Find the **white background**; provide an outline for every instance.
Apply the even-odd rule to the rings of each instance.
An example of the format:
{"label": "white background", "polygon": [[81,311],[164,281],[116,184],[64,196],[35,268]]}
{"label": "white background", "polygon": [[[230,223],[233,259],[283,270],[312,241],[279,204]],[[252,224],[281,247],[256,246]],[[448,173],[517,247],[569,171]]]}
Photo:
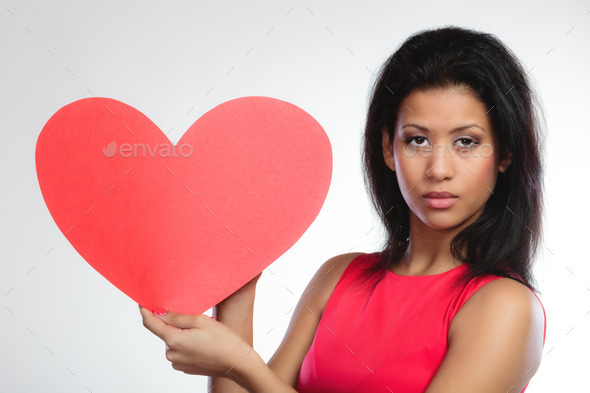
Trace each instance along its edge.
{"label": "white background", "polygon": [[137,305],[92,269],[69,244],[50,217],[39,190],[34,165],[35,142],[44,124],[60,107],[87,96],[111,97],[133,106],[151,118],[175,142],[198,117],[220,103],[240,96],[263,95],[291,102],[313,115],[324,127],[332,143],[334,158],[333,182],[322,212],[300,241],[271,266],[273,274],[265,271],[258,285],[255,315],[255,349],[268,361],[284,335],[293,307],[315,270],[329,257],[350,251],[376,251],[381,243],[382,231],[370,207],[362,182],[360,167],[360,140],[373,73],[402,41],[417,30],[451,24],[492,32],[517,53],[542,99],[548,123],[545,242],[535,270],[548,320],[543,361],[527,392],[590,391],[587,375],[590,346],[590,273],[587,252],[587,202],[589,127],[590,1],[496,1],[477,6],[469,1],[364,2],[230,1],[224,3],[143,1],[1,1],[0,5],[0,127],[1,131],[0,276],[0,389],[4,392],[206,392],[206,378],[176,372],[165,358],[163,342],[143,327]]}

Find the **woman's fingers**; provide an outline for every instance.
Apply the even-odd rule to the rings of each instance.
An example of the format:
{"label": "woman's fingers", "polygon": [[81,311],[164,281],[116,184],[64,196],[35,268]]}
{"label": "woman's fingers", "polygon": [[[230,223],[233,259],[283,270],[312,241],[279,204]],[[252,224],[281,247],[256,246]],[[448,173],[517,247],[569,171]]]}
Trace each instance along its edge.
{"label": "woman's fingers", "polygon": [[174,334],[177,328],[170,326],[159,317],[155,315],[150,311],[146,309],[139,305],[140,310],[143,320],[143,325],[154,334],[166,342],[168,342],[169,338]]}
{"label": "woman's fingers", "polygon": [[201,369],[196,368],[190,365],[181,363],[171,363],[171,366],[176,370],[181,371],[187,374],[196,375],[206,375],[205,371]]}
{"label": "woman's fingers", "polygon": [[165,354],[166,359],[172,363],[182,367],[185,369],[192,368],[196,370],[196,367],[194,363],[195,359],[194,359],[186,353],[181,350],[177,350],[169,348],[167,348]]}
{"label": "woman's fingers", "polygon": [[230,328],[204,314],[194,315],[174,313],[165,311],[158,315],[140,306],[140,310],[145,327],[165,342],[166,346],[166,359],[172,363],[174,368],[189,374],[216,376],[225,376],[230,368],[236,364],[250,346]]}
{"label": "woman's fingers", "polygon": [[142,315],[148,313],[151,315],[156,316],[162,321],[169,325],[182,329],[197,328],[205,326],[212,321],[216,321],[216,317],[210,317],[204,314],[199,314],[195,315],[191,314],[184,314],[168,311],[160,307],[154,307],[153,312],[151,313],[140,305],[140,311],[143,310]]}
{"label": "woman's fingers", "polygon": [[158,315],[159,318],[167,324],[181,329],[197,328],[201,328],[205,326],[212,321],[210,317],[204,314],[193,315],[191,314],[182,314],[168,311],[163,315]]}

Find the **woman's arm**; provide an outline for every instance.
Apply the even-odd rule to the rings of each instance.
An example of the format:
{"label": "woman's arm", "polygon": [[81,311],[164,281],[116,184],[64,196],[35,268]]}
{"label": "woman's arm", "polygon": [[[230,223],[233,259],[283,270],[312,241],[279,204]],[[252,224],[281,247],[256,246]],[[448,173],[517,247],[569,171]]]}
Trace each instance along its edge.
{"label": "woman's arm", "polygon": [[[213,315],[216,319],[232,329],[251,347],[253,347],[253,314],[255,295],[255,287],[262,273],[260,273],[236,292],[225,299],[213,308]],[[229,378],[221,377],[210,377],[208,381],[208,393],[246,393],[246,390]]]}
{"label": "woman's arm", "polygon": [[205,375],[212,376],[211,383],[218,393],[241,392],[245,389],[252,392],[293,392],[297,385],[299,373],[304,358],[311,344],[327,302],[339,279],[350,262],[360,254],[342,254],[329,260],[320,267],[308,285],[298,302],[285,337],[267,366],[252,346],[252,316],[253,294],[243,287],[241,295],[233,297],[231,302],[225,303],[217,312],[221,320],[215,321],[204,315],[192,315],[170,312],[157,316],[140,306],[140,310],[145,327],[164,341],[167,346],[166,356],[174,369],[190,374]]}
{"label": "woman's arm", "polygon": [[352,260],[361,255],[360,253],[338,255],[328,260],[319,268],[306,287],[294,310],[288,329],[280,345],[267,365],[253,349],[245,356],[243,361],[232,370],[233,374],[231,378],[250,392],[263,393],[290,393],[296,391],[299,374],[303,360],[313,341],[318,325],[327,303],[336,285],[346,268]]}
{"label": "woman's arm", "polygon": [[230,372],[232,380],[239,386],[245,388],[247,392],[256,393],[297,393],[294,387],[288,384],[277,375],[253,349],[246,354],[241,362],[237,364]]}
{"label": "woman's arm", "polygon": [[529,288],[518,282],[509,278],[500,278],[484,285],[474,293],[453,318],[449,332],[449,348],[438,371],[425,393],[443,393],[448,392],[465,393],[470,392],[493,393],[502,392],[519,393],[526,386],[539,367],[542,358],[544,323],[544,312],[539,301]]}
{"label": "woman's arm", "polygon": [[286,333],[281,343],[268,363],[269,367],[284,381],[289,385],[296,388],[302,363],[313,341],[318,325],[330,296],[344,271],[351,261],[363,253],[351,253],[336,256],[326,261],[317,271],[308,284],[296,306]]}
{"label": "woman's arm", "polygon": [[[294,392],[296,387],[303,360],[312,343],[319,323],[327,303],[337,283],[345,269],[354,258],[358,257],[362,253],[341,254],[331,258],[322,264],[308,284],[296,305],[284,338],[267,365],[253,349],[246,357],[242,365],[235,368],[231,377],[237,382],[224,378],[210,378],[213,387],[219,381],[228,385],[218,385],[218,390],[212,390],[219,393],[235,393],[245,391],[239,385],[243,386],[251,392]],[[250,328],[245,331],[252,335],[252,313],[249,304],[243,304],[241,308],[231,310],[223,304],[223,317],[235,322],[231,327],[245,328],[246,324]],[[243,390],[228,390],[232,388]]]}

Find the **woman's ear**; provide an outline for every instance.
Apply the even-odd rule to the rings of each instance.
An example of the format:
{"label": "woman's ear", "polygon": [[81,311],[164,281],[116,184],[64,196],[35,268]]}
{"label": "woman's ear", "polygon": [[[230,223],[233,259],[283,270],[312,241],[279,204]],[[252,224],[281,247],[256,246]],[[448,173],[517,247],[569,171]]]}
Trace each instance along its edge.
{"label": "woman's ear", "polygon": [[500,161],[498,167],[499,172],[504,173],[508,168],[512,161],[512,156],[511,152],[507,152]]}
{"label": "woman's ear", "polygon": [[395,166],[393,150],[393,141],[389,139],[389,134],[387,126],[383,126],[381,130],[382,134],[382,148],[384,160],[385,164],[393,171],[395,171]]}

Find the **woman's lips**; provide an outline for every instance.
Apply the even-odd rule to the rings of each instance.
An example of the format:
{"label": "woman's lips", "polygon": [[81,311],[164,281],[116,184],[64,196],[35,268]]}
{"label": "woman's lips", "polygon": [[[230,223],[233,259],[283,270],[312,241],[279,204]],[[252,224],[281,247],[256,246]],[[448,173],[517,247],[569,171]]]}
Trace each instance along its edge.
{"label": "woman's lips", "polygon": [[446,192],[429,192],[423,196],[424,201],[427,206],[434,208],[441,209],[451,207],[456,201],[458,197],[450,193]]}
{"label": "woman's lips", "polygon": [[444,191],[436,192],[438,191],[433,191],[424,195],[424,197],[435,198],[453,198],[457,196],[448,192]]}
{"label": "woman's lips", "polygon": [[439,209],[451,207],[456,201],[458,197],[446,198],[429,198],[425,197],[423,198],[424,200],[426,205],[432,208],[437,208]]}

